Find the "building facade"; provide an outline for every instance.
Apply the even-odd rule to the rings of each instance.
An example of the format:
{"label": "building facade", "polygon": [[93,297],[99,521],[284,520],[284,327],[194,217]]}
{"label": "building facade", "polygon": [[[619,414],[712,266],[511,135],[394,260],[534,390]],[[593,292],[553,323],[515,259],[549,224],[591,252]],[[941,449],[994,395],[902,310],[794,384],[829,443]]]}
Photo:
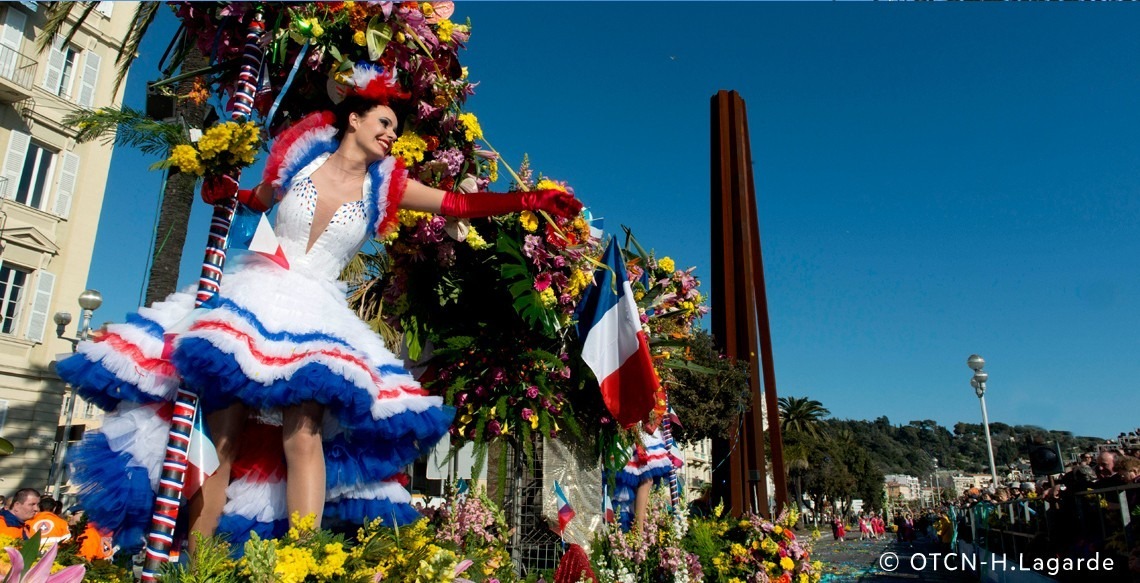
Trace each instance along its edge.
{"label": "building facade", "polygon": [[[100,2],[67,42],[58,37],[41,52],[35,47],[47,17],[45,5],[32,2],[6,2],[0,5],[0,143],[4,148],[0,179],[0,424],[0,435],[13,445],[13,452],[0,458],[0,494],[7,495],[22,487],[46,488],[66,389],[51,366],[58,355],[71,353],[73,343],[58,337],[53,314],[69,311],[74,317],[65,335],[74,337],[80,318],[77,299],[86,286],[113,148],[98,142],[77,144],[75,131],[63,123],[64,116],[76,110],[121,105],[122,87],[113,93],[117,48],[129,30],[136,2]],[[77,427],[92,410],[81,404],[76,409]],[[77,9],[62,30],[71,31],[81,10]]]}

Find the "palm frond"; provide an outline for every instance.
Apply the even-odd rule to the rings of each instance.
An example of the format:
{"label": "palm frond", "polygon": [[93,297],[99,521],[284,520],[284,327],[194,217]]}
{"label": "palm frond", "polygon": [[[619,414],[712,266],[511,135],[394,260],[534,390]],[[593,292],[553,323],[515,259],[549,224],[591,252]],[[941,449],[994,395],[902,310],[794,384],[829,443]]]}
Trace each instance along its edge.
{"label": "palm frond", "polygon": [[136,57],[143,38],[156,17],[161,4],[157,2],[139,2],[134,13],[128,34],[120,46],[116,60],[116,74],[112,93],[117,93],[133,62]]}
{"label": "palm frond", "polygon": [[187,142],[181,125],[157,121],[146,117],[143,112],[127,107],[121,108],[106,107],[96,110],[77,110],[64,117],[64,123],[79,130],[75,140],[81,143],[102,138],[105,145],[112,144],[136,148],[147,154],[166,157],[174,146]]}
{"label": "palm frond", "polygon": [[[46,20],[40,33],[36,40],[36,47],[37,53],[42,52],[51,44],[54,39],[63,29],[67,18],[77,2],[56,2],[49,5],[46,11]],[[74,34],[74,26],[69,35]]]}

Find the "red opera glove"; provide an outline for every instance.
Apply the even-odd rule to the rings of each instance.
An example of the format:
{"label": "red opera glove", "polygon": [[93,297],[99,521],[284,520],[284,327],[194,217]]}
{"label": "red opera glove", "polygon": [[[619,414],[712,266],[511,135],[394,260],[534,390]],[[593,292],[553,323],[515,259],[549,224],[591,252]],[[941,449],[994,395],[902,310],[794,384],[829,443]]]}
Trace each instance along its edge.
{"label": "red opera glove", "polygon": [[467,194],[452,192],[446,193],[441,205],[441,214],[461,218],[487,217],[526,210],[535,211],[541,210],[560,217],[571,217],[576,215],[582,210],[582,203],[568,193],[558,190],[544,190],[503,194],[491,193],[475,193]]}
{"label": "red opera glove", "polygon": [[251,189],[243,189],[238,191],[236,197],[239,202],[256,212],[266,212],[270,209],[264,202],[255,195],[255,191]]}
{"label": "red opera glove", "polygon": [[213,205],[230,198],[234,197],[237,193],[239,188],[238,181],[232,176],[225,174],[207,176],[201,189],[201,197],[207,203]]}

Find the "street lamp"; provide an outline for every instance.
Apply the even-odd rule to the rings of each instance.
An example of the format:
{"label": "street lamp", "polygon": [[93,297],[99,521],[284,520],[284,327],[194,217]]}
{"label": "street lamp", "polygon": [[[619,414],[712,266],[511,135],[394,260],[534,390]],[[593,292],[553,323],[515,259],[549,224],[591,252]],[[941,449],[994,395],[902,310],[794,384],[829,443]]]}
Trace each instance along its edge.
{"label": "street lamp", "polygon": [[[81,309],[81,318],[79,327],[75,338],[64,337],[65,328],[72,320],[71,314],[67,312],[58,312],[54,314],[53,319],[57,326],[56,332],[58,338],[68,340],[71,344],[73,354],[77,349],[78,343],[88,339],[93,312],[101,306],[103,299],[101,294],[96,290],[88,289],[81,293],[78,299],[78,303]],[[52,473],[54,477],[52,492],[56,499],[62,502],[63,498],[60,492],[74,411],[77,398],[75,392],[71,390],[62,438],[58,445],[56,454],[52,466]]]}
{"label": "street lamp", "polygon": [[986,438],[987,452],[991,471],[992,487],[995,491],[998,486],[998,481],[988,420],[988,416],[984,397],[988,375],[983,369],[985,362],[981,356],[974,354],[968,358],[967,363],[970,368],[975,371],[970,383],[980,401],[982,413],[984,433]]}

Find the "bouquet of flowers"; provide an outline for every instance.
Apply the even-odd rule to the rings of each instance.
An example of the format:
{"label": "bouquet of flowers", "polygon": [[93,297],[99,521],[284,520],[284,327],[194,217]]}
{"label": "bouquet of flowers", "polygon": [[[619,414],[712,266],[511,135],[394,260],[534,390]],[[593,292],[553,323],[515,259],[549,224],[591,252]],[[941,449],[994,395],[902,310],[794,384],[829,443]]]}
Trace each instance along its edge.
{"label": "bouquet of flowers", "polygon": [[798,539],[792,529],[798,518],[795,510],[787,509],[772,522],[752,513],[736,520],[723,516],[723,505],[718,505],[710,518],[694,518],[687,533],[686,546],[699,556],[707,581],[716,582],[768,581],[786,583],[817,583],[822,576],[820,561],[810,561],[810,551],[805,541]]}
{"label": "bouquet of flowers", "polygon": [[217,538],[201,539],[188,566],[166,565],[160,579],[169,583],[208,581],[212,583],[292,583],[333,581],[356,583],[372,583],[378,581],[441,581],[503,583],[517,580],[506,547],[508,532],[502,514],[481,491],[463,495],[452,492],[433,518],[425,517],[410,525],[396,529],[384,527],[377,520],[360,528],[353,538],[315,528],[313,517],[292,517],[293,526],[283,538],[265,541],[254,534],[245,544],[241,558],[232,558],[229,544]]}
{"label": "bouquet of flowers", "polygon": [[251,122],[240,123],[234,122],[226,122],[209,127],[195,143],[176,145],[164,165],[176,167],[182,172],[198,176],[233,175],[241,169],[253,164],[261,145],[260,131],[257,125]]}
{"label": "bouquet of flowers", "polygon": [[698,582],[704,580],[703,568],[698,556],[686,550],[683,545],[687,525],[684,518],[670,509],[667,489],[658,488],[652,493],[644,526],[624,533],[617,523],[610,524],[604,533],[597,538],[592,546],[592,560],[599,583],[634,583],[640,581],[673,581],[679,583]]}

